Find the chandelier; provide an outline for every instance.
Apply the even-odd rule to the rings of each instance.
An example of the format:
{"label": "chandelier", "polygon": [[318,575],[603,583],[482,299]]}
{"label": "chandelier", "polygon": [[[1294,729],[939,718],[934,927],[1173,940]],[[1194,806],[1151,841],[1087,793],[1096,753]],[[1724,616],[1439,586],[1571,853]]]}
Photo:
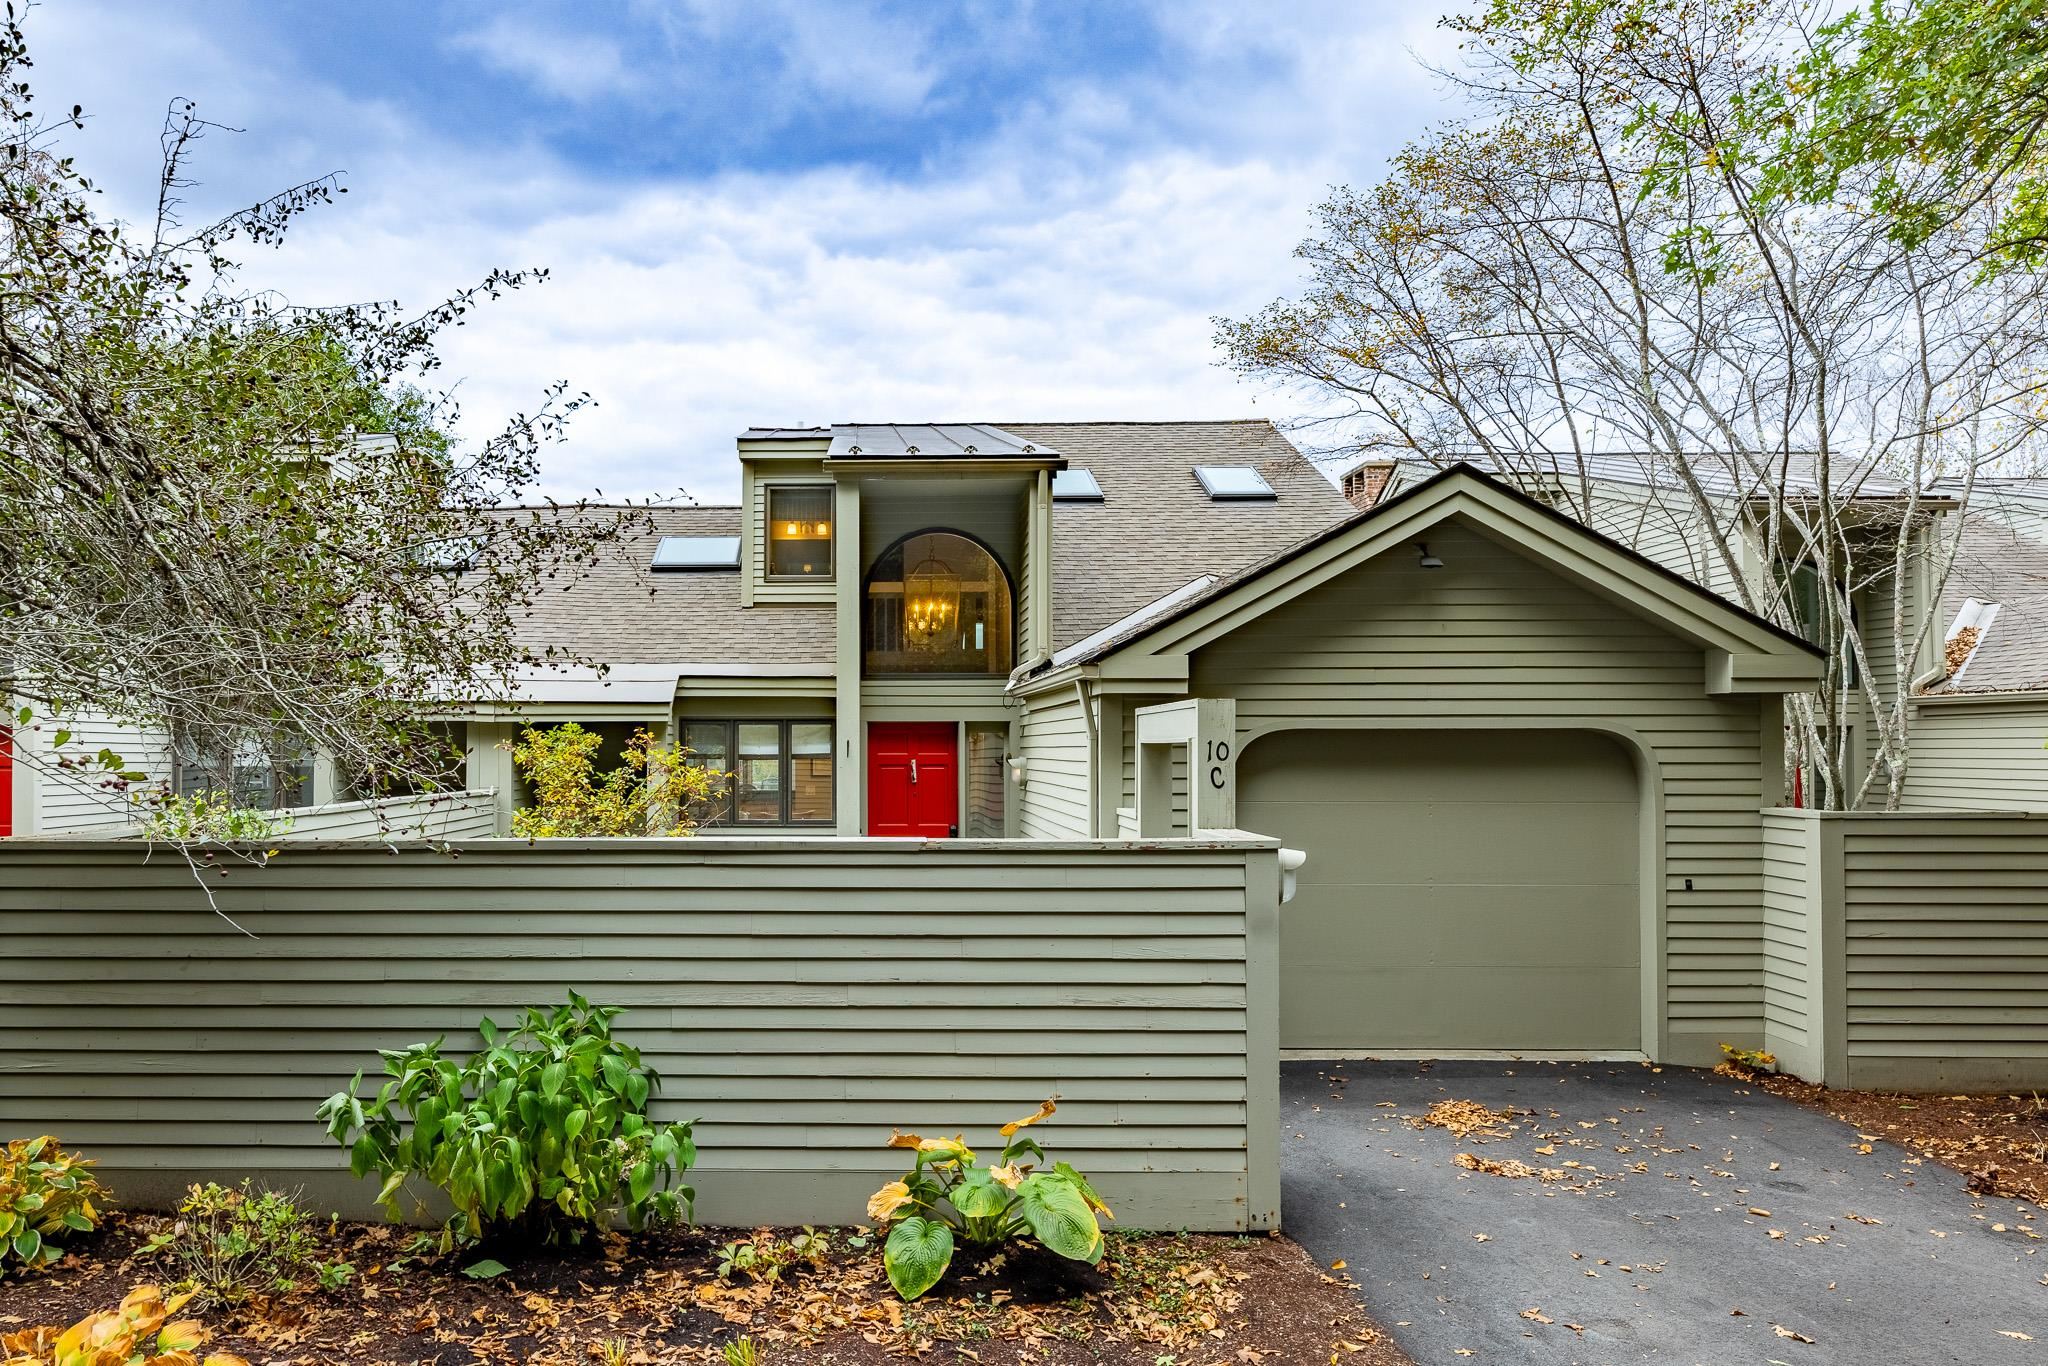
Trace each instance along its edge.
{"label": "chandelier", "polygon": [[945,648],[959,620],[960,580],[947,563],[928,550],[923,559],[904,578],[904,623],[907,640],[913,648],[930,651]]}

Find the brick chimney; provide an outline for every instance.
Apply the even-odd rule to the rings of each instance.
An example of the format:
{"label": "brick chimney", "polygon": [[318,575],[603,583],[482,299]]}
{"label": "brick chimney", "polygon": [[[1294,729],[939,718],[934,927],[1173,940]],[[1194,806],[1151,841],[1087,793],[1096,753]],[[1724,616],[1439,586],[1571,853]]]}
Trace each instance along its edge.
{"label": "brick chimney", "polygon": [[1360,509],[1370,508],[1378,501],[1397,467],[1393,461],[1368,461],[1350,470],[1343,476],[1342,491],[1347,500]]}

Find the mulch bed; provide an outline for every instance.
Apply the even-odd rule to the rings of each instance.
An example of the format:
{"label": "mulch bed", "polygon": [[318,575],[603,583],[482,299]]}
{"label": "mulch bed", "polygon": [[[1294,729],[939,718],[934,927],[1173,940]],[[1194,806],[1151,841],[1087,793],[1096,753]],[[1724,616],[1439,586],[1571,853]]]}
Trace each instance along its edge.
{"label": "mulch bed", "polygon": [[1973,1194],[2011,1198],[2048,1208],[2048,1101],[2037,1095],[1924,1095],[1830,1089],[1788,1077],[1730,1068],[1732,1072],[1774,1094],[1823,1111],[1855,1126],[1864,1143],[1880,1139],[1904,1146],[1924,1158],[1966,1173]]}
{"label": "mulch bed", "polygon": [[[1363,1313],[1347,1282],[1323,1272],[1295,1243],[1280,1237],[1113,1234],[1100,1272],[1029,1251],[973,1267],[960,1258],[940,1287],[912,1305],[901,1304],[883,1279],[875,1243],[850,1247],[851,1231],[833,1231],[831,1257],[770,1284],[717,1277],[720,1245],[751,1233],[700,1229],[606,1239],[601,1245],[531,1253],[488,1280],[463,1275],[478,1254],[409,1255],[410,1230],[342,1222],[329,1233],[323,1257],[353,1262],[359,1275],[342,1291],[308,1292],[199,1314],[215,1334],[207,1349],[239,1354],[258,1366],[521,1363],[543,1366],[722,1362],[725,1344],[751,1337],[765,1366],[835,1366],[910,1360],[985,1364],[1130,1362],[1145,1366],[1305,1366],[1339,1360],[1359,1366],[1407,1366],[1408,1360]],[[34,1324],[66,1324],[115,1303],[134,1285],[161,1283],[175,1273],[139,1250],[159,1219],[131,1214],[72,1244],[72,1254],[46,1272],[0,1280],[0,1334]]]}

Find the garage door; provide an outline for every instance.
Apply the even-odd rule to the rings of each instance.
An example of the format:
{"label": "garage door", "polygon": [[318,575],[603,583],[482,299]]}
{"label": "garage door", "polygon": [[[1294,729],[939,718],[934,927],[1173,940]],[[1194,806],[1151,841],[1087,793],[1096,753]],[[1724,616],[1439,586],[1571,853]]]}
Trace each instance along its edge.
{"label": "garage door", "polygon": [[1320,730],[1267,735],[1248,744],[1238,769],[1240,827],[1277,837],[1308,854],[1296,896],[1281,912],[1281,1047],[1293,1049],[1392,1050],[1634,1051],[1641,1046],[1637,782],[1631,758],[1617,743],[1595,733],[1571,731],[1400,731]]}

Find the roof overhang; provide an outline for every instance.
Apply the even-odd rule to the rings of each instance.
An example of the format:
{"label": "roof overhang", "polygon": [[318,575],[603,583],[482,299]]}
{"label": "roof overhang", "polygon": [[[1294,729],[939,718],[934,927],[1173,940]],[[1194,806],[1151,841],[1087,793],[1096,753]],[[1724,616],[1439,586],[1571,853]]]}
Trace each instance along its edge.
{"label": "roof overhang", "polygon": [[1063,665],[1019,681],[1013,689],[1023,695],[1079,677],[1186,677],[1188,656],[1258,617],[1398,546],[1426,539],[1428,529],[1453,519],[1662,629],[1699,646],[1705,655],[1705,691],[1713,694],[1811,691],[1823,675],[1825,652],[1467,465],[1452,467],[1148,620],[1121,639],[1104,641],[1084,652],[1069,652]]}

